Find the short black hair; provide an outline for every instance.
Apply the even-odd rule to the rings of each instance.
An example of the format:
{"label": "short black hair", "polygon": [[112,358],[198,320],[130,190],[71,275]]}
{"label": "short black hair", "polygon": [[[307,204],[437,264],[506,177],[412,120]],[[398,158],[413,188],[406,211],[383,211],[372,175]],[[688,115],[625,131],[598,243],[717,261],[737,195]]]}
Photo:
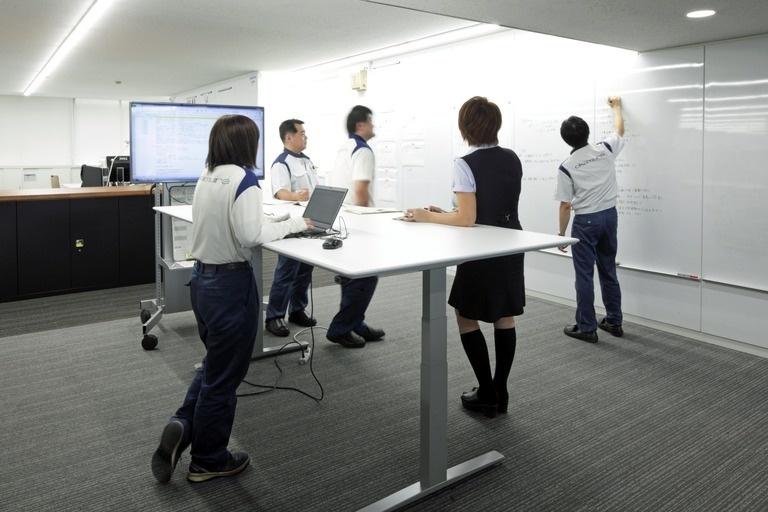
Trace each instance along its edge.
{"label": "short black hair", "polygon": [[355,133],[356,129],[357,122],[366,122],[372,114],[372,110],[367,107],[361,105],[357,105],[352,108],[347,117],[346,124],[348,133],[351,134]]}
{"label": "short black hair", "polygon": [[571,116],[561,124],[560,133],[563,140],[570,146],[576,148],[587,145],[590,132],[588,124],[581,118],[576,116]]}
{"label": "short black hair", "polygon": [[219,165],[235,165],[245,168],[255,168],[260,135],[258,127],[252,119],[242,115],[226,115],[219,118],[214,124],[211,130],[209,140],[209,149],[205,164],[210,172]]}
{"label": "short black hair", "polygon": [[303,121],[296,119],[289,119],[282,122],[279,127],[279,132],[280,138],[284,143],[287,133],[295,134],[299,132],[296,125],[302,125],[305,123]]}

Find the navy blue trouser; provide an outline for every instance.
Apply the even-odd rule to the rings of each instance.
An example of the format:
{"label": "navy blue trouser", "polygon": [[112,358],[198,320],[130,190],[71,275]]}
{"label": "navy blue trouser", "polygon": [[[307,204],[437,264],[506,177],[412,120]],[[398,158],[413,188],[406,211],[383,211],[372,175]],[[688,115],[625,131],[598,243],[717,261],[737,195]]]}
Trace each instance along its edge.
{"label": "navy blue trouser", "polygon": [[351,279],[343,277],[337,277],[337,282],[341,283],[341,299],[340,308],[328,328],[327,335],[332,336],[341,336],[353,331],[358,330],[364,326],[365,313],[374,293],[379,277],[372,277],[356,279]]}
{"label": "navy blue trouser", "polygon": [[183,403],[174,416],[185,424],[186,439],[182,442],[191,442],[192,461],[207,469],[215,468],[226,463],[228,459],[227,447],[234,419],[236,406],[236,390],[247,373],[258,327],[259,296],[252,270],[249,266],[235,270],[219,269],[211,271],[197,263],[190,282],[192,308],[197,321],[199,335],[207,351],[201,369],[196,372]]}
{"label": "navy blue trouser", "polygon": [[311,280],[314,266],[280,255],[275,269],[273,282],[270,290],[269,301],[266,313],[266,320],[284,317],[290,304],[290,313],[302,311],[308,306],[308,290]]}
{"label": "navy blue trouser", "polygon": [[620,287],[616,272],[617,234],[617,212],[614,207],[603,211],[587,214],[579,214],[574,217],[571,235],[581,241],[572,247],[573,261],[576,279],[575,284],[577,299],[576,322],[580,331],[585,332],[596,331],[597,325],[594,304],[594,288],[593,284],[594,266],[597,266],[603,301],[607,314],[607,322],[620,325],[622,320]]}

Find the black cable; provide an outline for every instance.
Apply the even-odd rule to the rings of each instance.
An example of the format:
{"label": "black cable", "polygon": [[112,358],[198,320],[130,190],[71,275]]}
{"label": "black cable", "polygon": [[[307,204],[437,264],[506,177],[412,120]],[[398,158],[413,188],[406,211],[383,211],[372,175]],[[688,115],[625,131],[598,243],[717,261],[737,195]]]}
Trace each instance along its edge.
{"label": "black cable", "polygon": [[171,202],[175,201],[179,203],[187,205],[191,205],[192,203],[185,200],[179,199],[173,195],[173,190],[180,187],[181,188],[194,187],[194,185],[191,185],[183,184],[181,185],[177,185],[168,187],[168,191]]}
{"label": "black cable", "polygon": [[338,235],[341,235],[341,229],[343,224],[344,236],[338,236],[339,239],[347,239],[349,235],[348,228],[347,230],[346,222],[342,216],[338,216],[339,222],[339,226]]}
{"label": "black cable", "polygon": [[[318,403],[324,399],[324,388],[314,372],[313,363],[315,348],[314,326],[302,330],[294,335],[294,339],[284,344],[279,350],[273,361],[279,372],[273,385],[267,385],[254,383],[244,379],[243,382],[253,387],[263,388],[264,391],[237,394],[236,397],[247,397],[265,394],[278,390],[284,390],[297,392],[313,400]],[[297,338],[301,334],[309,329],[311,338],[311,346],[309,360],[310,373],[320,389],[320,393],[319,397],[310,394],[298,388],[287,386],[279,386],[277,385],[283,374],[283,370],[280,366],[277,358],[286,347],[295,343],[301,345]],[[311,278],[310,283],[310,298],[311,302],[310,313],[310,318],[314,318],[314,308],[313,281]]]}

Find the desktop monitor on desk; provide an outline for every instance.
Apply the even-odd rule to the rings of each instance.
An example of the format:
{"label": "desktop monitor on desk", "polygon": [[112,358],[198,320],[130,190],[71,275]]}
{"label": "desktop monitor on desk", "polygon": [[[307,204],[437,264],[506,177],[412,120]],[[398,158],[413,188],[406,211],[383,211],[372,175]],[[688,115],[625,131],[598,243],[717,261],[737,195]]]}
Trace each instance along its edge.
{"label": "desktop monitor on desk", "polygon": [[107,169],[110,169],[109,183],[127,183],[131,181],[130,170],[130,156],[106,156],[106,163]]}

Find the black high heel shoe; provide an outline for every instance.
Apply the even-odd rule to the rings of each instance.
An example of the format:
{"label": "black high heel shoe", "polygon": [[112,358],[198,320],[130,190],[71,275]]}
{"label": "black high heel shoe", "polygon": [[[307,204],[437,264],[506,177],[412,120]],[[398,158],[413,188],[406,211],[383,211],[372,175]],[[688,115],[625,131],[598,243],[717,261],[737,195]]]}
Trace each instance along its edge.
{"label": "black high heel shoe", "polygon": [[482,398],[477,395],[479,390],[476,386],[472,391],[465,392],[461,395],[461,399],[463,407],[471,411],[483,413],[486,417],[492,418],[496,416],[498,408],[498,405],[495,396],[491,398]]}

